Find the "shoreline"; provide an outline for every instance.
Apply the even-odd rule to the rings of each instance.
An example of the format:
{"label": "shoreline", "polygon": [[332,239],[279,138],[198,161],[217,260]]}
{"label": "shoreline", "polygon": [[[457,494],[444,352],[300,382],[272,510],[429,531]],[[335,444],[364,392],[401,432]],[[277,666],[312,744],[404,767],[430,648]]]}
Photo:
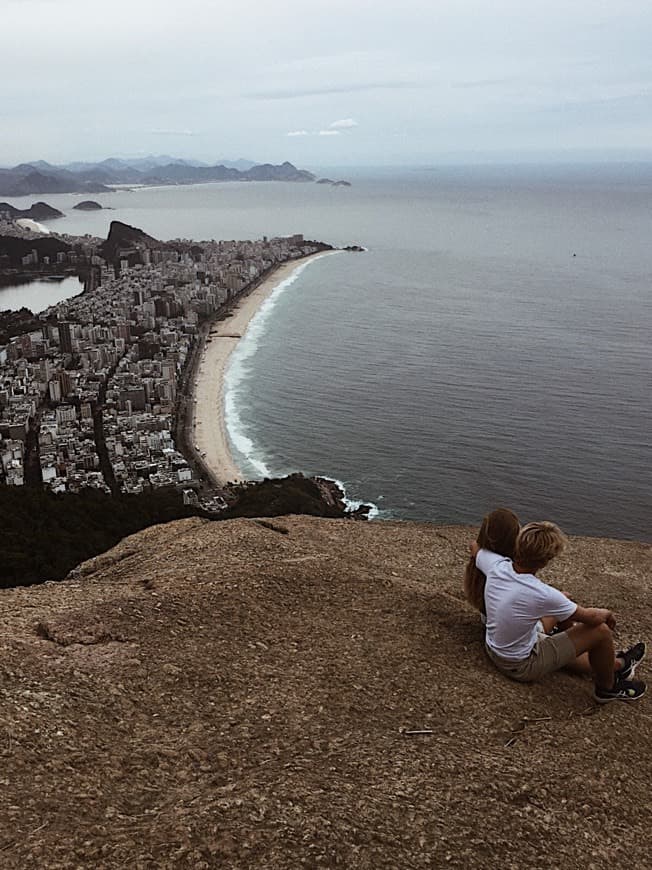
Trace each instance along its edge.
{"label": "shoreline", "polygon": [[337,251],[320,251],[310,255],[281,263],[246,295],[238,299],[225,318],[211,323],[204,337],[195,372],[188,393],[191,406],[189,436],[193,441],[189,446],[196,456],[199,464],[207,471],[215,485],[223,486],[230,482],[241,482],[245,479],[233,456],[226,425],[225,410],[225,377],[231,355],[240,341],[245,335],[251,321],[262,305],[283,281],[291,277],[298,267]]}

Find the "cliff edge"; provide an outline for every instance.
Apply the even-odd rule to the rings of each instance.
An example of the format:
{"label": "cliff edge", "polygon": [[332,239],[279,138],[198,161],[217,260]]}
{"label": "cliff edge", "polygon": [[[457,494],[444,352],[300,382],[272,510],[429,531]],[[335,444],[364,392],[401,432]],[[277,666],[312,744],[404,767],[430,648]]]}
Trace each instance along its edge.
{"label": "cliff edge", "polygon": [[[0,847],[3,867],[282,868],[333,866],[362,868],[489,867],[515,868],[652,866],[649,822],[652,740],[650,701],[596,707],[588,680],[560,673],[529,687],[502,678],[485,658],[477,615],[462,601],[460,586],[470,529],[409,523],[361,523],[294,516],[219,522],[191,519],[146,529],[78,568],[63,582],[0,592],[3,614],[0,705],[2,772]],[[652,637],[650,602],[651,547],[638,543],[576,537],[548,576],[582,602],[609,605],[620,618],[619,643]]]}

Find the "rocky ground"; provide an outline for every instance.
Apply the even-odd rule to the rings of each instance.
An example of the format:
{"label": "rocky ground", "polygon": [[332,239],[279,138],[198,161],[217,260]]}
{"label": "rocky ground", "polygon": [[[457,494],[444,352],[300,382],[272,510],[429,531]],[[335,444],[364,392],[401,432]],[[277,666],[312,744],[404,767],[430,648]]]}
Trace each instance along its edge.
{"label": "rocky ground", "polygon": [[[484,656],[478,618],[462,600],[460,586],[471,529],[285,517],[212,523],[195,518],[145,530],[83,566],[62,583],[0,592],[4,625],[0,663],[0,862],[4,868],[437,868],[619,868],[652,866],[649,820],[652,773],[652,708],[647,697],[636,705],[595,706],[587,679],[560,674],[532,687],[511,683],[494,671]],[[650,602],[651,547],[642,544],[578,538],[548,576],[582,602],[612,607],[620,618],[619,643],[652,637]]]}

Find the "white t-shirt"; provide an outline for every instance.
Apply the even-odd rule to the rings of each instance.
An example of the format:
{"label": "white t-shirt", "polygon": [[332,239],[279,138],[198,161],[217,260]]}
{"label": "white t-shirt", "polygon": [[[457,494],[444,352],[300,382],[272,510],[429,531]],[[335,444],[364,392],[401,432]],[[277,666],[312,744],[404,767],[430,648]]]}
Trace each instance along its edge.
{"label": "white t-shirt", "polygon": [[530,574],[522,574],[515,572],[511,559],[481,548],[476,557],[476,565],[487,577],[484,596],[487,616],[486,643],[491,650],[503,658],[514,661],[522,661],[528,658],[537,641],[537,621],[544,616],[553,616],[559,621],[569,618],[578,607],[559,591]]}

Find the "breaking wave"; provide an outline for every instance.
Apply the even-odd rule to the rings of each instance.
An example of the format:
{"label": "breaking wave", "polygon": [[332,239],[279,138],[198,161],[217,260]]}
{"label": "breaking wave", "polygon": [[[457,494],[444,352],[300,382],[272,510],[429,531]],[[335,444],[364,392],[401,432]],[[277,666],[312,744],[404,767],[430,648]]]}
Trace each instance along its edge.
{"label": "breaking wave", "polygon": [[251,361],[257,350],[259,341],[264,332],[269,318],[281,295],[293,285],[309,264],[331,254],[322,254],[298,265],[289,276],[279,283],[261,305],[252,318],[243,336],[232,353],[227,366],[224,381],[225,425],[228,437],[234,450],[234,458],[246,477],[262,478],[273,476],[273,472],[265,461],[261,447],[255,444],[249,436],[240,411],[246,401],[246,382],[251,372]]}

